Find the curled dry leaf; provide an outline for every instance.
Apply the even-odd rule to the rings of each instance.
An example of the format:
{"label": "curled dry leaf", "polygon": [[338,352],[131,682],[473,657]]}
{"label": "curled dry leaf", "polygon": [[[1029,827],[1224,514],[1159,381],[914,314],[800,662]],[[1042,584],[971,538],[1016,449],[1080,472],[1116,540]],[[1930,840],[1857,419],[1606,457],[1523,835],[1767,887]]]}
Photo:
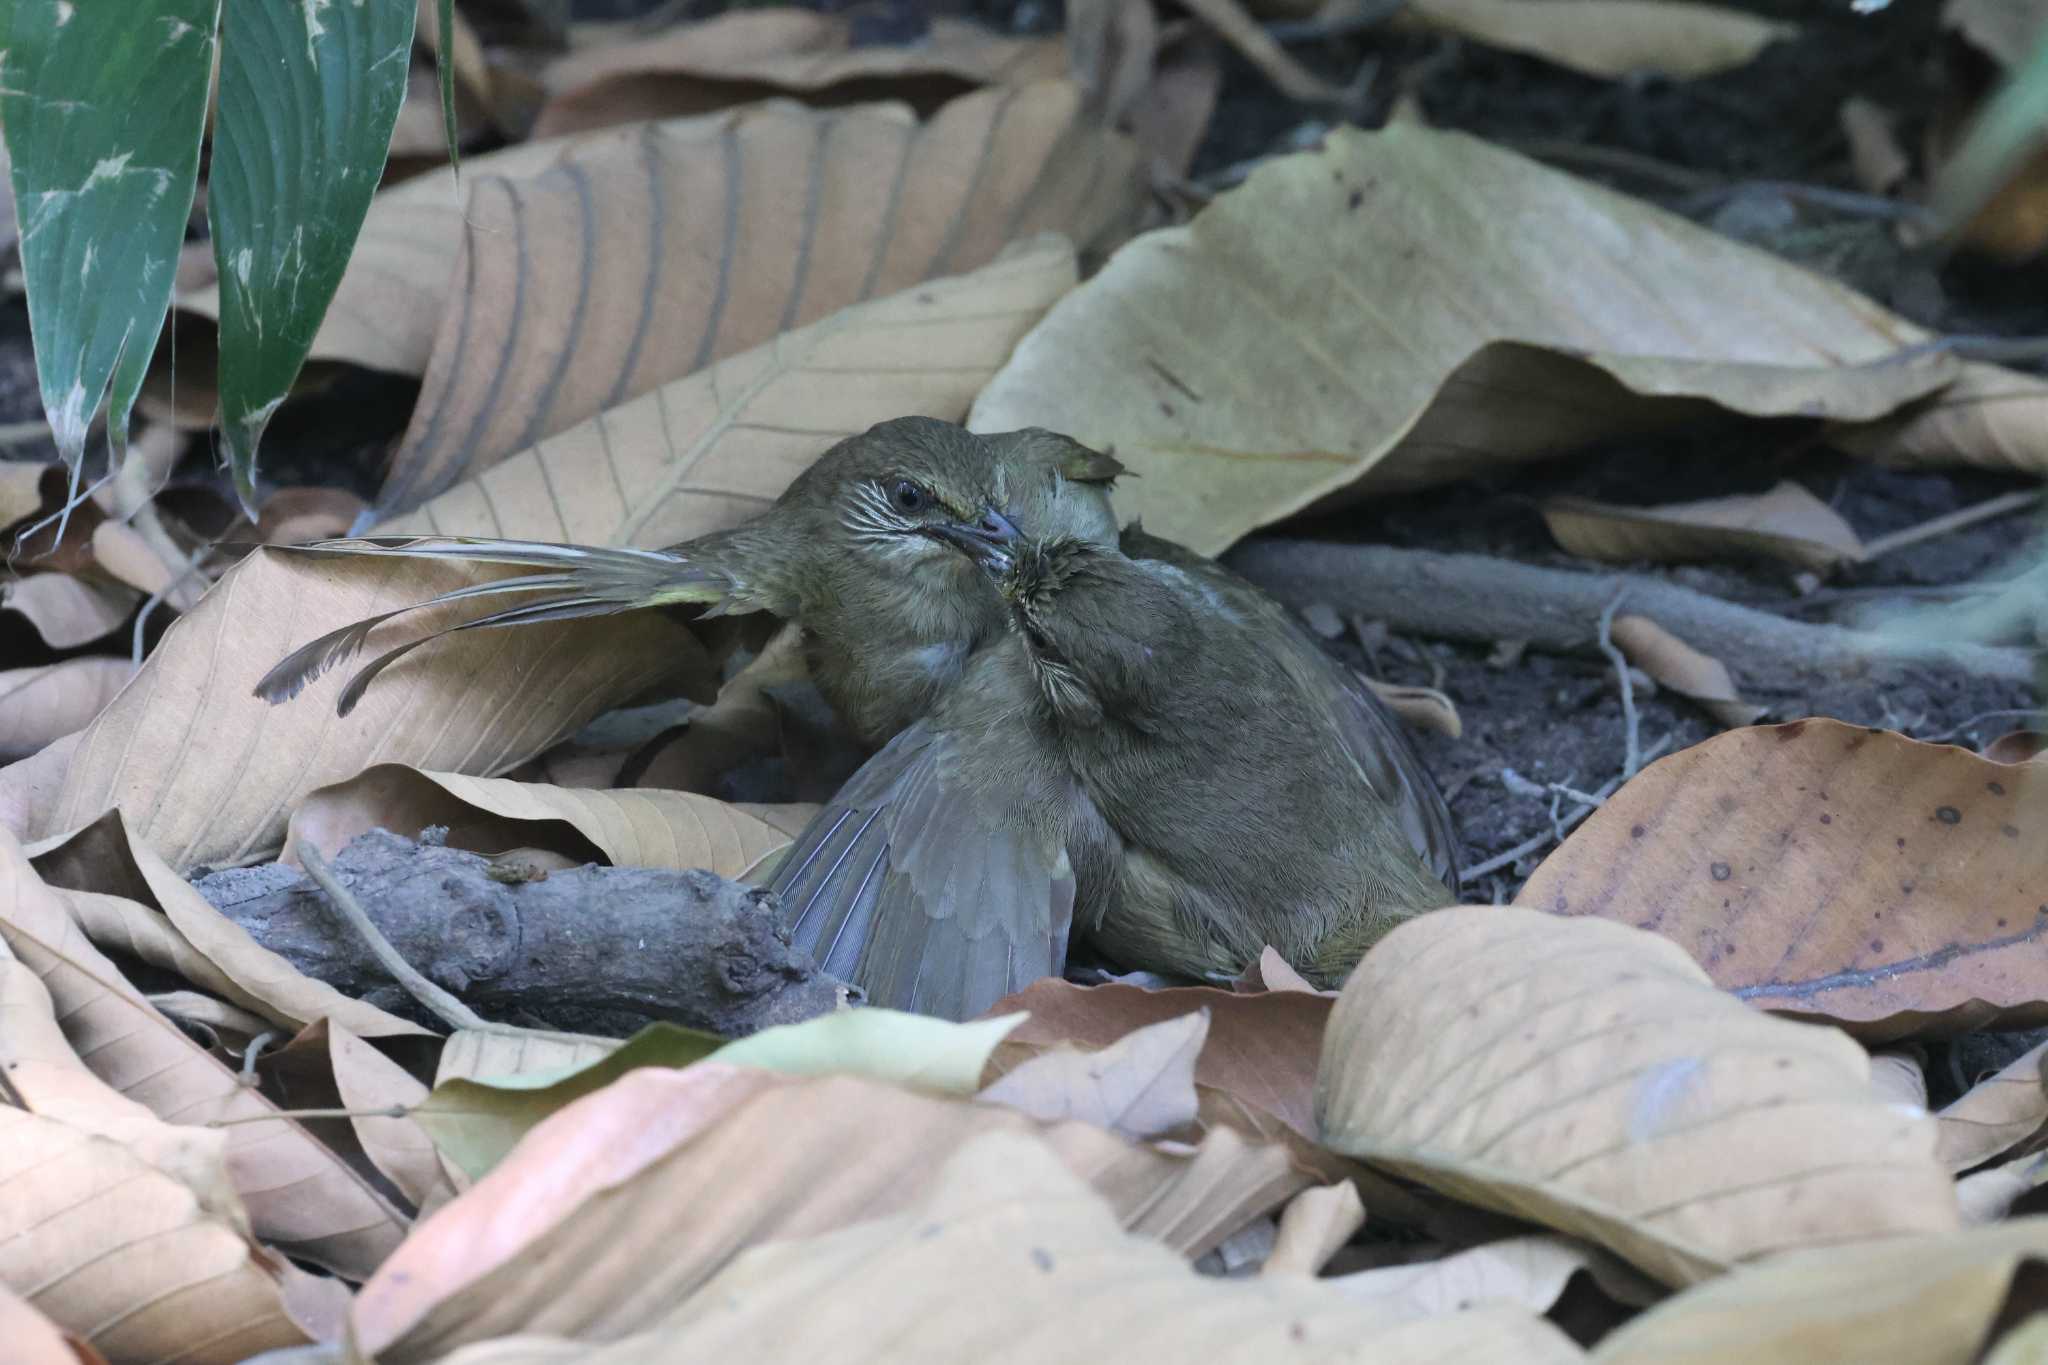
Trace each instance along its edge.
{"label": "curled dry leaf", "polygon": [[1401,16],[1407,25],[1455,34],[1489,46],[1530,54],[1593,77],[1621,78],[1652,71],[1682,80],[1707,76],[1748,64],[1770,43],[1796,35],[1793,25],[1769,21],[1734,9],[1677,0],[1417,0]]}
{"label": "curled dry leaf", "polygon": [[1044,1121],[1080,1120],[1138,1142],[1163,1137],[1193,1125],[1199,1108],[1194,1083],[1196,1063],[1208,1035],[1209,1014],[1203,1009],[1135,1030],[1102,1050],[1085,1052],[1067,1045],[1043,1052],[1008,1071],[981,1092],[981,1100],[1005,1105]]}
{"label": "curled dry leaf", "polygon": [[470,634],[435,644],[430,668],[409,660],[386,672],[347,719],[334,715],[334,697],[346,673],[331,674],[288,705],[272,706],[251,694],[257,679],[294,648],[322,632],[484,577],[489,571],[409,560],[314,557],[264,549],[247,556],[166,633],[127,688],[78,736],[0,773],[0,806],[31,840],[74,829],[118,805],[130,832],[177,869],[242,862],[279,846],[289,809],[304,794],[382,759],[488,772],[512,766],[574,731],[590,716],[639,694],[662,678],[709,681],[709,664],[686,629],[645,613],[625,629],[601,619]]}
{"label": "curled dry leaf", "polygon": [[1355,1184],[1343,1182],[1304,1190],[1289,1201],[1281,1215],[1273,1246],[1260,1271],[1264,1275],[1287,1274],[1314,1276],[1365,1222],[1365,1209]]}
{"label": "curled dry leaf", "polygon": [[361,1349],[392,1365],[435,1359],[454,1347],[514,1331],[607,1339],[646,1328],[747,1246],[815,1234],[901,1209],[928,1189],[944,1157],[975,1136],[991,1132],[1038,1134],[1132,1226],[1192,1255],[1283,1200],[1304,1183],[1278,1146],[1248,1146],[1231,1134],[1214,1135],[1190,1156],[1132,1145],[1083,1123],[1043,1125],[999,1106],[935,1097],[849,1076],[801,1080],[709,1062],[680,1071],[643,1067],[546,1119],[484,1179],[421,1226],[356,1299],[353,1325]]}
{"label": "curled dry leaf", "polygon": [[[1319,1283],[1299,1277],[1234,1283],[1200,1276],[1164,1249],[1119,1227],[1118,1212],[1078,1179],[1044,1143],[1018,1133],[976,1137],[947,1157],[928,1190],[908,1206],[823,1236],[750,1249],[646,1331],[587,1357],[595,1365],[752,1357],[864,1361],[933,1360],[1079,1365],[1105,1358],[1234,1362],[1371,1360],[1393,1365],[1460,1359],[1559,1365],[1584,1357],[1560,1331],[1529,1313],[1488,1309],[1456,1318],[1416,1321],[1397,1311],[1347,1302]],[[475,1347],[457,1358],[465,1365],[511,1361],[510,1348]]]}
{"label": "curled dry leaf", "polygon": [[578,49],[554,61],[541,74],[549,95],[531,135],[542,139],[626,122],[706,113],[778,91],[806,93],[815,105],[835,105],[883,94],[903,98],[926,110],[970,87],[992,84],[1018,85],[1065,75],[1066,63],[1058,38],[1011,37],[963,19],[935,15],[920,41],[906,44],[857,44],[855,16],[789,8],[739,9],[698,23],[677,25],[655,35]]}
{"label": "curled dry leaf", "polygon": [[1996,1073],[1981,1080],[1936,1115],[1938,1130],[1936,1156],[1948,1171],[1961,1172],[2008,1153],[2029,1152],[2037,1148],[2048,1131],[2048,1078],[2044,1078],[2044,1061],[2048,1061],[2048,1042],[2029,1050]]}
{"label": "curled dry leaf", "polygon": [[113,944],[154,965],[184,974],[192,982],[295,1032],[325,1018],[367,1037],[423,1036],[429,1031],[364,1002],[343,995],[256,942],[243,927],[220,912],[148,846],[132,839],[118,809],[78,831],[35,847],[33,864],[49,886],[115,903],[76,911],[89,936],[106,943],[92,925],[120,926]]}
{"label": "curled dry leaf", "polygon": [[428,1097],[428,1088],[398,1063],[340,1025],[324,1019],[301,1032],[284,1047],[266,1053],[259,1064],[266,1081],[284,1104],[293,1109],[340,1109],[356,1111],[346,1119],[307,1120],[324,1135],[333,1133],[332,1125],[347,1124],[346,1141],[327,1140],[340,1151],[354,1147],[423,1216],[451,1199],[457,1191],[424,1126],[410,1114],[389,1111],[413,1109]]}
{"label": "curled dry leaf", "polygon": [[26,618],[44,642],[54,649],[72,649],[105,638],[124,625],[141,597],[126,586],[91,581],[65,573],[34,573],[0,585],[0,611],[12,611]]}
{"label": "curled dry leaf", "polygon": [[82,728],[97,715],[133,674],[134,668],[129,659],[93,656],[44,666],[0,671],[0,764],[29,756],[60,737]]}
{"label": "curled dry leaf", "polygon": [[297,849],[306,840],[330,859],[357,836],[379,827],[412,836],[429,825],[446,826],[449,845],[492,856],[515,848],[544,848],[583,862],[601,858],[614,865],[685,870],[699,867],[736,880],[757,869],[794,838],[814,812],[814,807],[733,805],[693,793],[651,789],[585,790],[421,770],[396,764],[379,764],[347,780],[307,794],[291,818],[283,857],[296,862]]}
{"label": "curled dry leaf", "polygon": [[288,545],[344,536],[349,533],[366,506],[362,499],[347,490],[309,486],[278,489],[263,503],[256,529],[256,539],[267,544]]}
{"label": "curled dry leaf", "polygon": [[1794,1247],[1954,1229],[1958,1220],[1951,1183],[1933,1158],[1934,1126],[1924,1113],[1885,1106],[1871,1094],[1867,1055],[1839,1032],[1764,1016],[1723,995],[1674,943],[1622,925],[1494,906],[1438,910],[1401,926],[1371,951],[1345,985],[1330,1023],[1317,1088],[1317,1112],[1328,1146],[1481,1207],[1529,1219],[1607,1247],[1656,1279],[1678,1285],[1709,1277],[1735,1262]]}
{"label": "curled dry leaf", "polygon": [[1869,422],[1918,399],[1910,427],[1868,436],[1873,454],[1932,459],[1946,439],[1948,461],[2048,469],[2048,381],[1946,357],[1872,366],[1928,335],[1838,284],[1662,212],[1458,133],[1395,124],[1382,132],[1333,131],[1321,149],[1271,161],[1184,226],[1144,235],[1055,307],[978,399],[969,425],[986,432],[1043,424],[1115,454],[1140,477],[1120,492],[1120,509],[1152,530],[1213,554],[1247,531],[1300,510],[1582,448],[1589,440],[1685,421],[1710,404],[1744,414]]}
{"label": "curled dry leaf", "polygon": [[921,414],[957,421],[1024,333],[1078,276],[1072,247],[1057,238],[1043,236],[979,270],[851,308],[606,411],[521,453],[379,529],[387,533],[468,534],[659,548],[758,516],[831,443],[892,417]]}
{"label": "curled dry leaf", "polygon": [[850,305],[988,263],[1011,241],[1042,231],[1062,231],[1083,246],[1107,247],[1130,230],[1145,193],[1132,143],[1082,118],[1078,90],[1062,80],[963,96],[920,125],[897,105],[819,112],[781,101],[708,118],[637,126],[578,145],[554,168],[527,180],[479,179],[471,190],[458,278],[466,283],[446,312],[416,406],[379,500],[388,511],[408,508],[583,420]]}
{"label": "curled dry leaf", "polygon": [[1610,637],[1630,664],[1641,669],[1659,684],[1698,703],[1724,725],[1732,728],[1752,724],[1764,714],[1765,708],[1743,701],[1727,668],[1719,659],[1696,650],[1646,616],[1622,615],[1612,621]]}
{"label": "curled dry leaf", "polygon": [[1731,732],[1657,762],[1620,790],[1539,867],[1515,903],[1562,914],[1597,916],[1654,930],[1687,950],[1719,984],[1756,1007],[1828,1019],[1875,1044],[1917,1033],[2048,1023],[2048,998],[2038,965],[2048,922],[2048,774],[1991,763],[1967,751],[1815,718]]}
{"label": "curled dry leaf", "polygon": [[2035,1217],[1951,1234],[1790,1253],[1747,1266],[1667,1300],[1603,1340],[1592,1358],[1600,1365],[1696,1365],[1737,1360],[1749,1365],[1810,1365],[1819,1349],[1830,1360],[1896,1365],[1980,1359],[2005,1330],[2044,1307],[2040,1265],[2048,1259],[2048,1218]]}
{"label": "curled dry leaf", "polygon": [[1391,684],[1367,678],[1366,683],[1404,722],[1417,728],[1438,733],[1454,740],[1462,736],[1462,721],[1454,702],[1442,691],[1432,688]]}
{"label": "curled dry leaf", "polygon": [[295,1123],[277,1118],[276,1110],[154,1009],[110,961],[87,941],[56,896],[37,876],[13,838],[0,830],[0,935],[20,962],[42,978],[69,1044],[103,1082],[173,1125],[249,1119],[227,1127],[226,1168],[259,1236],[296,1256],[355,1278],[363,1278],[403,1237],[405,1220],[368,1185]]}
{"label": "curled dry leaf", "polygon": [[2048,752],[2048,734],[2040,731],[2014,731],[1997,737],[1983,747],[1982,754],[1988,760],[2003,764],[2020,764],[2036,761]]}
{"label": "curled dry leaf", "polygon": [[[254,1353],[313,1341],[286,1301],[285,1282],[311,1279],[203,1210],[190,1189],[147,1163],[119,1143],[16,1108],[0,1106],[0,1282],[25,1289],[28,1303],[114,1360],[179,1360],[201,1365],[235,1365]],[[10,1360],[18,1344],[9,1337]]]}
{"label": "curled dry leaf", "polygon": [[1841,515],[1798,483],[1783,480],[1767,492],[1644,507],[1619,506],[1571,496],[1547,500],[1541,508],[1546,524],[1560,545],[1572,554],[1605,562],[1685,563],[1726,558],[1765,559],[1821,571],[1864,558],[1863,542]]}

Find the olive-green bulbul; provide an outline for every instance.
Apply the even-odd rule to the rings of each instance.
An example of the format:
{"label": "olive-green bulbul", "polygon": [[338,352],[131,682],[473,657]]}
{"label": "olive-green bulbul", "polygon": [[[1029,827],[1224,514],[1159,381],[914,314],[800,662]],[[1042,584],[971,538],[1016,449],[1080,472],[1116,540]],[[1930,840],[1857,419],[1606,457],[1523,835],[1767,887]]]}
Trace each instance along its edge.
{"label": "olive-green bulbul", "polygon": [[1141,559],[1070,537],[1025,541],[966,520],[924,530],[988,573],[1012,630],[977,653],[929,715],[899,735],[848,782],[788,851],[774,879],[794,940],[881,1005],[966,1018],[1027,981],[1060,969],[1072,927],[1125,965],[1202,977],[1237,973],[1270,943],[1315,983],[1334,986],[1371,944],[1403,919],[1453,899],[1410,844],[1401,793],[1389,791],[1357,758],[1345,708],[1333,708],[1319,675],[1302,668],[1264,614],[1220,603],[1214,584],[1166,559]]}

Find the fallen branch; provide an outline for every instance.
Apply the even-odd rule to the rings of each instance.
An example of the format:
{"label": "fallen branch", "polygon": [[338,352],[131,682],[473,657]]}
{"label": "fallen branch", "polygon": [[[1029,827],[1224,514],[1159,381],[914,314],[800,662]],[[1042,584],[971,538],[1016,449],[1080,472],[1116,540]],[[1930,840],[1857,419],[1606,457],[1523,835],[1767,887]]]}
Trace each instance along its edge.
{"label": "fallen branch", "polygon": [[2034,656],[2018,648],[1908,640],[1830,625],[1796,621],[1725,601],[1649,575],[1552,569],[1492,557],[1307,540],[1259,539],[1240,546],[1227,557],[1229,565],[1294,607],[1318,599],[1384,621],[1396,631],[1481,643],[1513,638],[1553,652],[1597,653],[1598,623],[1609,602],[1626,590],[1631,614],[1648,617],[1693,647],[1721,659],[1747,687],[1794,692],[1821,674],[1880,677],[1914,664],[1931,664],[2007,681],[2031,682]]}
{"label": "fallen branch", "polygon": [[[333,860],[333,872],[400,958],[484,1016],[511,1023],[619,1036],[661,1019],[733,1037],[832,1011],[849,989],[791,946],[777,927],[768,894],[705,872],[587,866],[511,881],[485,857],[375,830],[355,840]],[[196,884],[202,894],[261,943],[310,976],[404,1016],[434,1023],[395,980],[360,934],[342,927],[322,890],[296,869],[274,864],[214,873]]]}

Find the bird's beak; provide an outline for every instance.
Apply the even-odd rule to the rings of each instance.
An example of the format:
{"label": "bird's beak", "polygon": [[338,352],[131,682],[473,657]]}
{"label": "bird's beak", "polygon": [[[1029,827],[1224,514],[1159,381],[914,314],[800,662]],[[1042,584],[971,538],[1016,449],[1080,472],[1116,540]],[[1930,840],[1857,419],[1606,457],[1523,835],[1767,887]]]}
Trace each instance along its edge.
{"label": "bird's beak", "polygon": [[925,528],[926,532],[959,550],[972,561],[993,572],[1004,572],[1010,567],[1012,550],[1022,534],[1011,520],[1000,511],[991,507],[984,509],[978,520],[972,523],[953,521],[933,523]]}

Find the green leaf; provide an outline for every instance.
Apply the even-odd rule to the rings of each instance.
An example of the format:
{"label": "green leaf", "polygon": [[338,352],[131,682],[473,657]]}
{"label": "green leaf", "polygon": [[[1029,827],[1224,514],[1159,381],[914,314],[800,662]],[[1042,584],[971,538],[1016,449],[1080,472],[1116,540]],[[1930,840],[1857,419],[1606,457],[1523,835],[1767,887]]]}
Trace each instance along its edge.
{"label": "green leaf", "polygon": [[444,127],[444,132],[451,170],[459,184],[460,164],[456,99],[454,50],[454,0],[437,0],[436,15],[438,43],[436,52],[438,84]]}
{"label": "green leaf", "polygon": [[706,1060],[800,1076],[848,1074],[949,1094],[974,1094],[992,1051],[1027,1016],[1022,1013],[963,1023],[879,1009],[844,1010],[797,1024],[773,1027],[726,1045],[710,1034],[662,1023],[648,1026],[601,1060],[579,1068],[482,1080],[458,1079],[441,1082],[413,1114],[443,1154],[475,1179],[497,1164],[531,1128],[571,1102],[599,1090],[633,1069],[648,1066],[684,1067]]}
{"label": "green leaf", "polygon": [[226,15],[209,203],[221,295],[219,369],[222,436],[239,494],[253,518],[255,455],[265,426],[295,380],[341,277],[386,160],[392,129],[404,96],[417,7],[412,0],[233,0]]}
{"label": "green leaf", "polygon": [[20,249],[41,393],[54,438],[76,481],[90,424],[104,399],[115,449],[125,447],[130,412],[158,338],[171,294],[175,263],[194,195],[220,0],[128,0],[124,3],[90,3],[86,0],[13,0],[0,8],[0,107],[21,229]]}

